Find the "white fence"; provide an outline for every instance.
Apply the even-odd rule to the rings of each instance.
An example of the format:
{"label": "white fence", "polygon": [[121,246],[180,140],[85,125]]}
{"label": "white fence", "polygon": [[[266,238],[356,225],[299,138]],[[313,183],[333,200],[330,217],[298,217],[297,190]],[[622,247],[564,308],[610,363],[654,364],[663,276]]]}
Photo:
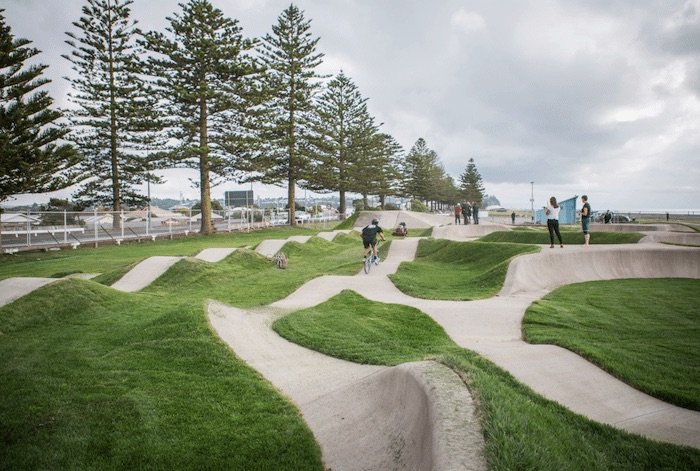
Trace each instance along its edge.
{"label": "white fence", "polygon": [[[153,240],[178,236],[185,236],[199,232],[201,225],[201,215],[200,211],[172,212],[153,207],[146,210],[113,212],[95,210],[79,212],[2,212],[0,230],[2,251],[9,253],[30,249],[50,249],[56,247],[69,247],[76,248],[81,245],[97,246],[132,241]],[[222,211],[212,211],[212,224],[217,232],[225,232],[247,230],[274,225],[288,225],[288,212],[271,209],[255,209],[235,208]],[[337,219],[337,214],[330,210],[296,221],[301,224],[333,220]]]}

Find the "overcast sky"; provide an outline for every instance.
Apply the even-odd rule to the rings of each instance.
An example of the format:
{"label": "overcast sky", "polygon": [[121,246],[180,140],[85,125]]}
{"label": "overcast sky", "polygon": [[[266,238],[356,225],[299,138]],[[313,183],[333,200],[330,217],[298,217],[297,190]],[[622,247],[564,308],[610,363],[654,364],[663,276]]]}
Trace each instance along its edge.
{"label": "overcast sky", "polygon": [[[448,174],[457,179],[473,157],[488,192],[509,208],[529,208],[532,189],[537,208],[553,195],[561,200],[587,193],[594,209],[700,209],[700,0],[474,0],[319,0],[295,2],[303,10],[325,58],[320,73],[337,74],[342,68],[368,99],[369,110],[407,152],[421,136],[436,151]],[[79,18],[85,0],[0,0],[14,35],[32,40],[41,51],[40,62],[49,65],[50,91],[58,106],[67,106],[68,83],[62,77],[72,72],[61,55],[68,53],[65,31],[75,31],[71,23]],[[258,37],[268,33],[289,1],[267,0],[211,0],[224,14],[239,21],[245,36]],[[177,0],[136,0],[131,9],[142,30],[165,29],[167,16],[180,11]],[[154,197],[199,197],[180,171],[166,174],[169,183],[150,188]],[[285,190],[255,186],[254,190],[263,196],[285,194]],[[213,197],[222,197],[224,190],[245,188],[233,183],[213,189]]]}

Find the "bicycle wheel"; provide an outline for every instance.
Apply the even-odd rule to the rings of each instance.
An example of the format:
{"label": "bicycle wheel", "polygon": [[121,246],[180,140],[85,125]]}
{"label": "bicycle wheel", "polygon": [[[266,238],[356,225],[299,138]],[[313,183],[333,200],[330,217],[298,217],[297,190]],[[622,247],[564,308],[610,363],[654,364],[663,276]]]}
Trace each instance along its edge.
{"label": "bicycle wheel", "polygon": [[372,255],[368,255],[365,259],[364,264],[364,272],[368,275],[370,271],[372,266],[373,257]]}

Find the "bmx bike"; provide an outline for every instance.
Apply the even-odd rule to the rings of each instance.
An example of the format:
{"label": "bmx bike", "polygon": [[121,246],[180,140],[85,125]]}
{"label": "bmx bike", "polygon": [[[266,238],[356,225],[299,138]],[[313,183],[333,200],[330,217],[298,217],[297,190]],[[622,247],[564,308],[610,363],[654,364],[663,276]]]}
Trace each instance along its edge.
{"label": "bmx bike", "polygon": [[378,256],[374,255],[374,249],[372,248],[369,255],[365,258],[364,263],[364,273],[369,274],[373,265],[378,265],[380,260]]}

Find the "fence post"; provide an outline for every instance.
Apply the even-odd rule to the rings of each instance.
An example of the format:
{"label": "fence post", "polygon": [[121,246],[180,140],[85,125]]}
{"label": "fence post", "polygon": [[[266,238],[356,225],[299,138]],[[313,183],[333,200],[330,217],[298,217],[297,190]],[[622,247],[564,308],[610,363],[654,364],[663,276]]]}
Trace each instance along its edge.
{"label": "fence post", "polygon": [[67,211],[68,210],[64,209],[64,244],[67,244]]}
{"label": "fence post", "polygon": [[31,220],[30,211],[28,208],[27,213],[27,246],[30,247],[31,245]]}
{"label": "fence post", "polygon": [[121,237],[123,241],[124,239],[124,228],[125,222],[124,211],[122,208],[121,210],[120,218],[121,222]]}
{"label": "fence post", "polygon": [[94,210],[94,228],[95,248],[99,247],[98,246],[98,223],[97,212],[97,208],[95,205]]}

